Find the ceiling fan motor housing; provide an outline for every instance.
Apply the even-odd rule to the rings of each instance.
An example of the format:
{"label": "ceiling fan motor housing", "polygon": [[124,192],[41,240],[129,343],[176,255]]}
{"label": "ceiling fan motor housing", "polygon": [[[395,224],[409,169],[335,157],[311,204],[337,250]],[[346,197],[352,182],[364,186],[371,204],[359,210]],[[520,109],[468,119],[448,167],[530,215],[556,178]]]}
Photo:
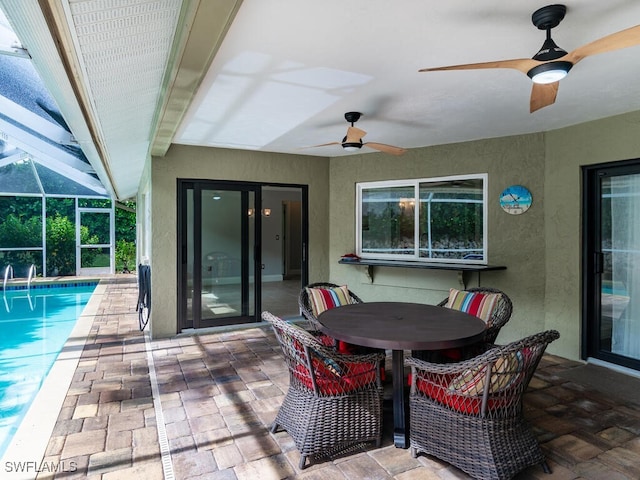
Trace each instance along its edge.
{"label": "ceiling fan motor housing", "polygon": [[353,123],[357,122],[362,114],[359,112],[346,112],[344,116],[347,121],[348,122],[353,124]]}
{"label": "ceiling fan motor housing", "polygon": [[532,22],[538,29],[547,30],[554,28],[561,22],[565,15],[566,11],[566,6],[561,4],[553,4],[541,8],[535,11],[532,15]]}

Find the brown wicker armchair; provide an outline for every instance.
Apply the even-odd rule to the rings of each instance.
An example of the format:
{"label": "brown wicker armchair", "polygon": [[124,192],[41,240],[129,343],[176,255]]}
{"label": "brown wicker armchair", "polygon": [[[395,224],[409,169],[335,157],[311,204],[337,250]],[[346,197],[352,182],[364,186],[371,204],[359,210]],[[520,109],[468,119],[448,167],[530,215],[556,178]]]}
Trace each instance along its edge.
{"label": "brown wicker armchair", "polygon": [[[412,351],[412,356],[426,361],[439,362],[457,361],[473,357],[485,350],[489,346],[494,345],[501,328],[508,322],[512,315],[513,307],[511,299],[502,291],[494,288],[486,287],[476,287],[467,289],[461,293],[476,293],[484,295],[489,295],[494,294],[499,296],[488,313],[488,318],[482,318],[486,323],[486,327],[485,336],[481,344],[473,345],[460,349],[452,349],[445,351]],[[442,307],[447,306],[451,297],[449,295],[437,305]]]}
{"label": "brown wicker armchair", "polygon": [[525,468],[540,463],[546,473],[550,472],[536,439],[523,416],[522,398],[532,376],[548,344],[559,337],[558,331],[548,330],[504,346],[497,346],[474,358],[456,363],[429,363],[410,357],[404,363],[412,368],[412,378],[409,402],[410,406],[410,436],[411,454],[415,457],[420,452],[435,456],[459,468],[475,478],[484,480],[495,479],[509,479]]}
{"label": "brown wicker armchair", "polygon": [[382,435],[382,389],[380,375],[380,364],[383,354],[344,355],[324,346],[308,332],[267,312],[262,312],[262,319],[271,323],[282,350],[289,373],[289,388],[271,429],[274,434],[281,426],[292,437],[301,455],[299,466],[303,470],[307,458],[313,456],[327,456],[362,443],[373,441],[380,447]]}

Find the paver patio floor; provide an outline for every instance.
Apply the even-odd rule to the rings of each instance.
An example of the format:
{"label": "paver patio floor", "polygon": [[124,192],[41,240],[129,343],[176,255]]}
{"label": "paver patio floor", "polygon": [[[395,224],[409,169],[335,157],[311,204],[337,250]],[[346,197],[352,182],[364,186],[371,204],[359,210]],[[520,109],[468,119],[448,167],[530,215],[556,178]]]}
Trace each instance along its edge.
{"label": "paver patio floor", "polygon": [[[162,479],[171,471],[176,479],[248,480],[293,478],[316,479],[466,479],[468,475],[434,458],[423,456],[413,459],[408,450],[395,449],[387,423],[382,447],[369,446],[337,458],[318,460],[301,472],[298,468],[299,455],[287,432],[269,433],[269,428],[287,389],[288,375],[276,340],[269,328],[254,328],[150,341],[139,331],[136,311],[137,287],[134,277],[123,277],[106,281],[108,286],[46,450],[45,464],[66,466],[65,471],[39,473],[37,479]],[[640,478],[640,400],[604,392],[569,378],[582,364],[546,354],[525,396],[526,415],[539,439],[554,473],[546,476],[538,466],[522,471],[516,479],[578,479],[635,480]],[[154,376],[158,381],[154,399]],[[632,383],[640,380],[623,377]],[[168,453],[162,456],[163,444]]]}

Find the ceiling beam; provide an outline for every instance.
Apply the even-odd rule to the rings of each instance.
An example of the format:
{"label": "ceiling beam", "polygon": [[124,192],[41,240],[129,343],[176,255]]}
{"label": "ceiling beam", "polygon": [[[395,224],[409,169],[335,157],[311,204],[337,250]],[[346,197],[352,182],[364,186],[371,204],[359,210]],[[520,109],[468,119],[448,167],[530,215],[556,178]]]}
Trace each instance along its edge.
{"label": "ceiling beam", "polygon": [[0,159],[0,168],[4,167],[22,160],[29,158],[29,155],[22,151],[18,149],[14,148],[11,152],[16,152]]}
{"label": "ceiling beam", "polygon": [[158,156],[165,155],[182,120],[205,76],[229,28],[242,4],[242,0],[201,0],[184,3],[174,44],[168,64],[174,66],[167,73],[163,82],[163,101],[159,104],[154,123],[155,127],[150,150],[151,155]]}
{"label": "ceiling beam", "polygon": [[7,139],[5,141],[26,152],[32,156],[65,164],[80,171],[88,173],[94,173],[93,167],[67,151],[57,147],[53,144],[46,141],[32,132],[24,129],[0,117],[0,136]]}
{"label": "ceiling beam", "polygon": [[0,96],[0,111],[8,117],[29,129],[34,131],[56,143],[67,145],[73,145],[77,144],[70,132],[57,123],[52,122],[24,107],[1,95]]}

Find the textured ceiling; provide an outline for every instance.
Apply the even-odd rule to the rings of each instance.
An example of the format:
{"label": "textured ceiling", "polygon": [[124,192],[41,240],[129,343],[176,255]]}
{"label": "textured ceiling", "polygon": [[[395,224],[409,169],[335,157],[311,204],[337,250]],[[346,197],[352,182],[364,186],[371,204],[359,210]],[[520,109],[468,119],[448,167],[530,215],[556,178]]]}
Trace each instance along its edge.
{"label": "textured ceiling", "polygon": [[[561,83],[555,104],[529,114],[530,81],[521,71],[502,69],[417,73],[420,68],[530,57],[538,51],[546,35],[531,24],[531,13],[547,3],[536,0],[522,0],[518,2],[450,0],[444,2],[363,0],[249,0],[241,1],[117,0],[0,0],[9,18],[81,144],[102,179],[111,183],[117,196],[124,198],[135,194],[149,154],[162,155],[174,143],[326,156],[348,155],[339,145],[305,149],[300,147],[340,141],[346,132],[345,111],[363,112],[357,126],[369,133],[364,140],[410,148],[549,130],[640,109],[640,46],[590,57],[580,62]],[[640,2],[629,0],[566,0],[567,16],[551,33],[557,44],[568,51],[601,37],[640,23]],[[364,146],[359,153],[376,152]]]}

